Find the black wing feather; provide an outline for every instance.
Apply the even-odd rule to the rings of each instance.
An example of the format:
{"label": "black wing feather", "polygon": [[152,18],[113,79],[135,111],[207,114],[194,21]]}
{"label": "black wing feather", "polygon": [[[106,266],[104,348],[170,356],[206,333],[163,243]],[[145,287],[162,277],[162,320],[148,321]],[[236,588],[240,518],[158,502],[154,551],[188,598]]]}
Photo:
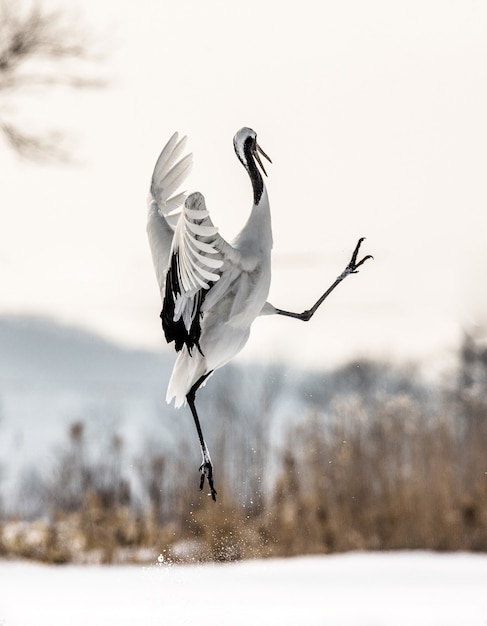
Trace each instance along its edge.
{"label": "black wing feather", "polygon": [[195,345],[203,356],[199,342],[201,331],[201,320],[202,314],[201,309],[207,290],[200,290],[195,297],[195,314],[189,332],[187,329],[181,316],[176,322],[174,319],[176,297],[182,293],[182,290],[179,283],[178,258],[177,254],[173,254],[171,260],[170,266],[167,272],[165,286],[165,295],[163,303],[163,307],[160,316],[162,321],[162,325],[167,343],[175,342],[175,348],[178,352],[186,345],[190,354]]}

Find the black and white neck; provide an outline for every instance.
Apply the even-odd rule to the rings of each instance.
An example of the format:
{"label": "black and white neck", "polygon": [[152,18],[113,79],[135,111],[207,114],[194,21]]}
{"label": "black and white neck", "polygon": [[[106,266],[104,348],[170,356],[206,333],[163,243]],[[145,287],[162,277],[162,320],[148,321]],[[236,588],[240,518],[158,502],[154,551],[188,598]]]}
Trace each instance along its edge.
{"label": "black and white neck", "polygon": [[264,190],[264,182],[256,162],[256,155],[259,162],[260,160],[257,155],[258,146],[256,132],[246,126],[238,131],[234,137],[234,148],[237,156],[247,171],[249,175],[253,189],[254,205],[258,206],[261,201]]}

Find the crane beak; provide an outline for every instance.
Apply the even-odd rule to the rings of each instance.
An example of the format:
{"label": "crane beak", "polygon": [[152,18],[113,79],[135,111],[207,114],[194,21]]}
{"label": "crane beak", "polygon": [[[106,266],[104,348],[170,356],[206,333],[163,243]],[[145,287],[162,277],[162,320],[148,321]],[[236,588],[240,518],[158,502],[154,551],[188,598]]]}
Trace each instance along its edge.
{"label": "crane beak", "polygon": [[256,160],[263,172],[266,177],[268,175],[267,174],[259,155],[259,153],[266,159],[271,163],[273,162],[271,160],[267,155],[260,147],[257,143],[255,145],[254,156]]}

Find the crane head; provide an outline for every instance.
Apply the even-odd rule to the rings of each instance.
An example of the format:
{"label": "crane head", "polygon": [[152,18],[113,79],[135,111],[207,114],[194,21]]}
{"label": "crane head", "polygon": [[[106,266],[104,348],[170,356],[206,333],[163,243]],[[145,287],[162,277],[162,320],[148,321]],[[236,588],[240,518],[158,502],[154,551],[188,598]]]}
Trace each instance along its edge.
{"label": "crane head", "polygon": [[237,155],[242,164],[248,169],[248,165],[249,157],[253,157],[260,167],[263,173],[267,176],[267,174],[261,159],[260,154],[272,164],[272,161],[257,143],[257,136],[254,130],[248,127],[244,127],[238,131],[234,137],[234,148]]}

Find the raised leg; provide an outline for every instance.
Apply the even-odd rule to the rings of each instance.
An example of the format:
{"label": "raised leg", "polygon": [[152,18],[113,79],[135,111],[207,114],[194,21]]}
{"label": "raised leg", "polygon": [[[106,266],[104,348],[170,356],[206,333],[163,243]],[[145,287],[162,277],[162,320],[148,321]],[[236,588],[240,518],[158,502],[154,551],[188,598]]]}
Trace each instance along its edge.
{"label": "raised leg", "polygon": [[213,478],[213,468],[209,452],[204,439],[195,404],[195,398],[197,390],[211,373],[211,371],[201,377],[193,386],[186,396],[189,407],[193,416],[198,435],[202,453],[203,461],[199,469],[201,473],[200,484],[200,490],[203,489],[205,478],[207,479],[213,501],[216,501],[216,497],[217,493],[214,487]]}
{"label": "raised leg", "polygon": [[359,239],[359,240],[355,248],[350,261],[343,272],[327,290],[317,301],[311,308],[301,313],[297,313],[276,309],[273,311],[277,314],[287,316],[304,321],[309,321],[319,307],[330,294],[349,274],[353,274],[358,272],[358,268],[362,265],[369,259],[373,259],[373,255],[367,255],[359,261],[357,263],[357,258],[361,245],[365,238],[363,237]]}

